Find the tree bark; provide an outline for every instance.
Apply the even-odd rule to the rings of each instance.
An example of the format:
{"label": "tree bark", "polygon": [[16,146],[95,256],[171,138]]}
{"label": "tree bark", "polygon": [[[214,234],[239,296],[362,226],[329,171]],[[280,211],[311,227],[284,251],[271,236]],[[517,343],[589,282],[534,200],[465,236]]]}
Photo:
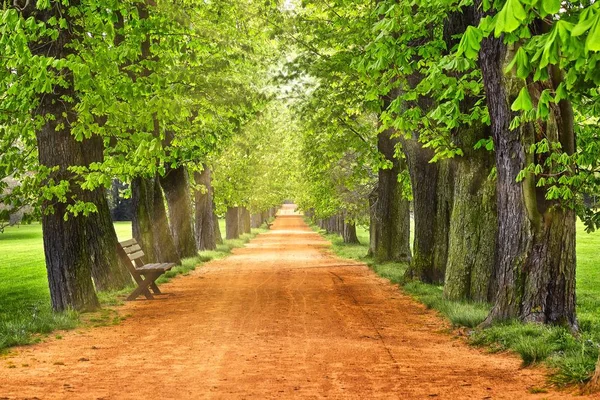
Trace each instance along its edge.
{"label": "tree bark", "polygon": [[217,245],[222,244],[223,244],[223,240],[221,230],[220,231],[219,219],[213,208],[213,220],[214,234],[215,240]]}
{"label": "tree bark", "polygon": [[196,243],[198,250],[212,250],[216,249],[217,242],[216,235],[216,230],[214,225],[215,221],[213,195],[213,189],[211,183],[211,172],[209,166],[204,163],[202,172],[194,172],[195,183],[203,187],[203,190],[196,190],[195,195],[195,223]]}
{"label": "tree bark", "polygon": [[409,202],[402,195],[402,187],[398,181],[398,177],[405,164],[395,157],[395,146],[398,140],[390,138],[393,132],[390,128],[378,134],[378,149],[393,166],[389,169],[380,169],[378,173],[378,186],[376,214],[376,233],[374,255],[378,261],[390,261],[409,262],[411,257],[410,246],[410,223]]}
{"label": "tree bark", "polygon": [[[445,299],[457,300],[492,301],[495,292],[494,271],[496,256],[497,215],[496,211],[495,180],[490,176],[494,163],[493,153],[483,149],[475,150],[474,146],[480,140],[490,137],[490,130],[485,125],[473,123],[470,127],[459,127],[453,131],[454,141],[463,151],[464,155],[453,159],[456,169],[449,243],[449,250],[444,289]],[[475,8],[471,6],[450,14],[444,25],[444,39],[449,49],[458,44],[457,35],[464,33],[468,25],[476,25],[478,21],[475,14]],[[464,113],[469,113],[477,99],[467,96],[460,105]]]}
{"label": "tree bark", "polygon": [[226,214],[226,239],[235,239],[239,238],[240,234],[240,218],[239,216],[240,212],[239,207],[228,207]]}
{"label": "tree bark", "polygon": [[[45,123],[36,134],[39,161],[42,166],[59,168],[49,176],[56,181],[68,181],[70,186],[69,198],[66,203],[46,201],[42,204],[42,225],[44,248],[52,307],[56,311],[62,311],[70,308],[81,311],[90,311],[100,307],[92,281],[92,274],[96,279],[97,289],[123,288],[131,279],[116,255],[116,238],[103,188],[90,191],[82,190],[79,185],[78,178],[67,169],[71,166],[86,166],[95,161],[101,161],[103,150],[102,140],[96,137],[78,142],[71,134],[71,122],[77,120],[75,108],[78,96],[70,80],[71,72],[57,71],[66,77],[69,86],[55,86],[51,92],[40,96],[40,102],[34,113],[45,118]],[[74,53],[70,45],[76,38],[78,28],[72,25],[72,21],[67,17],[68,29],[61,29],[55,39],[48,39],[32,47],[32,54],[63,59]],[[37,10],[33,1],[20,10],[24,18],[32,17],[39,21],[46,21],[52,18],[60,18],[68,14],[65,6],[58,4],[46,10]],[[64,217],[70,204],[74,203],[75,199],[94,204],[99,212],[87,216],[71,216],[65,221]],[[80,4],[76,1],[69,6]]]}
{"label": "tree bark", "polygon": [[344,223],[344,227],[342,236],[343,238],[344,243],[351,244],[360,244],[360,242],[357,236],[356,229],[356,227],[354,223]]}
{"label": "tree bark", "polygon": [[158,178],[156,175],[154,178],[143,178],[139,177],[134,179],[131,184],[134,209],[132,224],[133,235],[142,248],[146,256],[145,260],[148,262],[169,262],[180,263],[181,261],[177,252],[175,245],[169,226],[165,206],[165,202]]}
{"label": "tree bark", "polygon": [[377,196],[378,190],[376,186],[369,195],[369,247],[368,251],[367,256],[374,257],[377,246]]}
{"label": "tree bark", "polygon": [[480,138],[489,137],[489,133],[483,126],[476,126],[469,130],[459,133],[461,142],[460,146],[466,155],[454,159],[456,167],[456,176],[454,192],[454,202],[452,211],[449,244],[449,250],[444,289],[444,297],[451,300],[471,300],[483,302],[492,301],[495,293],[494,270],[496,255],[497,218],[496,205],[496,182],[490,175],[494,162],[493,153],[485,150],[474,150],[473,146]]}
{"label": "tree bark", "polygon": [[240,207],[239,210],[239,216],[240,220],[239,222],[240,228],[240,233],[242,234],[247,233],[251,233],[251,218],[249,210],[245,207]]}
{"label": "tree bark", "polygon": [[416,137],[410,139],[402,138],[402,147],[406,157],[412,188],[413,198],[414,234],[412,261],[406,274],[408,278],[420,280],[427,283],[442,284],[444,279],[448,254],[450,223],[450,215],[452,207],[453,175],[451,160],[441,160],[435,163],[430,162],[434,155],[433,149],[423,148]]}
{"label": "tree bark", "polygon": [[263,222],[261,213],[256,213],[251,215],[251,228],[260,228]]}
{"label": "tree bark", "polygon": [[[510,56],[501,38],[485,38],[482,43],[480,54],[480,63],[491,121],[491,130],[494,141],[497,173],[498,247],[497,275],[498,289],[494,306],[483,325],[488,325],[495,321],[517,318],[523,321],[564,324],[576,329],[575,301],[575,214],[558,203],[546,200],[544,196],[546,188],[537,188],[534,176],[527,176],[523,182],[516,182],[517,175],[532,159],[528,158],[527,147],[539,137],[544,136],[551,141],[563,143],[563,149],[568,152],[575,148],[572,115],[568,114],[569,104],[551,108],[549,121],[539,121],[511,130],[510,123],[515,115],[510,108],[523,84],[517,80],[503,74],[504,65]],[[559,82],[527,82],[535,106],[538,97],[544,87],[555,89]]]}
{"label": "tree bark", "polygon": [[159,178],[166,200],[167,199],[169,223],[176,249],[180,258],[195,257],[198,251],[193,228],[194,219],[192,211],[191,198],[186,168],[182,166],[175,168],[166,167],[166,172],[165,176]]}

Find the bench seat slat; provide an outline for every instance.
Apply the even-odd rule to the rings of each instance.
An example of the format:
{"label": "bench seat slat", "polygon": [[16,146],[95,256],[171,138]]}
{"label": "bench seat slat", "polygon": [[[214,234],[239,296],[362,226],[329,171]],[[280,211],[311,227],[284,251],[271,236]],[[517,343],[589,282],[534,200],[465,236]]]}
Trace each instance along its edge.
{"label": "bench seat slat", "polygon": [[140,250],[134,253],[128,254],[129,259],[133,261],[134,260],[138,259],[144,256],[144,252]]}
{"label": "bench seat slat", "polygon": [[122,242],[120,242],[120,245],[124,248],[134,245],[137,245],[137,241],[134,239],[130,239]]}
{"label": "bench seat slat", "polygon": [[155,263],[153,264],[147,264],[141,267],[137,268],[135,268],[139,271],[147,270],[158,271],[165,271],[169,270],[175,266],[175,264],[173,263]]}
{"label": "bench seat slat", "polygon": [[129,247],[124,248],[124,249],[127,254],[131,254],[142,250],[141,246],[138,244],[136,244]]}

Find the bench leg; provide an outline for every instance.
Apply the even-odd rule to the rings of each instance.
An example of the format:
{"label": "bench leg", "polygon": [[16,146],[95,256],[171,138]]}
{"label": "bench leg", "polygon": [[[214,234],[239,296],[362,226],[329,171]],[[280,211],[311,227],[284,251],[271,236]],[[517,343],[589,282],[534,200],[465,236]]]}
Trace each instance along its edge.
{"label": "bench leg", "polygon": [[151,300],[155,297],[150,293],[149,288],[152,285],[156,286],[153,282],[161,275],[155,273],[153,274],[146,274],[144,279],[140,279],[140,282],[138,282],[138,287],[128,296],[127,300],[135,300],[139,295],[143,293],[147,299]]}
{"label": "bench leg", "polygon": [[[144,294],[145,298],[149,300],[155,299],[154,298],[148,288],[148,284],[145,281],[141,275],[142,274],[136,273],[138,274],[133,275],[133,277],[138,286],[139,287],[135,289],[142,288],[140,292],[136,293],[135,297],[131,298],[136,291],[132,292],[128,298],[126,299],[129,300],[133,300],[139,296],[139,294]],[[153,280],[152,283],[154,283]]]}
{"label": "bench leg", "polygon": [[155,282],[154,281],[150,284],[149,288],[150,287],[154,293],[155,294],[162,294],[162,293],[159,289]]}

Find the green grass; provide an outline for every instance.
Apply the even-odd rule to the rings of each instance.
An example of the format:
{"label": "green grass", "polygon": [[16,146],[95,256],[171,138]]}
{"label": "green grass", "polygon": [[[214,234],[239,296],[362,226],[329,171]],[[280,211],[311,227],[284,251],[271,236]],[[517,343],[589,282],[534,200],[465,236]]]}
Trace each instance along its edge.
{"label": "green grass", "polygon": [[[0,350],[16,345],[29,344],[40,340],[41,336],[60,329],[72,329],[81,323],[81,314],[74,312],[55,313],[51,310],[43,247],[41,225],[37,224],[8,227],[0,236]],[[180,274],[187,274],[204,262],[225,257],[233,248],[240,247],[257,234],[266,229],[253,229],[252,234],[244,234],[239,239],[227,240],[215,250],[200,252],[198,257],[184,259],[181,264],[159,278],[158,283],[163,283]],[[113,306],[121,304],[132,288],[127,288],[119,291],[97,293],[102,306]],[[84,319],[94,325],[102,325],[118,323],[122,318],[110,311],[104,310]],[[132,238],[131,222],[117,222],[114,226],[120,241]],[[220,219],[221,232],[225,234],[225,221]]]}
{"label": "green grass", "polygon": [[365,256],[368,250],[369,236],[368,228],[356,228],[361,245],[345,245],[339,235],[327,235],[320,231],[332,244],[333,251],[341,257],[360,260],[368,265],[379,275],[401,286],[404,291],[428,307],[436,310],[451,321],[454,326],[470,328],[469,342],[477,346],[484,346],[491,352],[511,350],[519,354],[525,366],[543,362],[553,370],[549,381],[559,385],[586,383],[593,372],[598,355],[598,344],[600,344],[600,264],[600,232],[586,233],[582,223],[577,224],[577,312],[580,328],[579,335],[575,337],[565,328],[513,322],[496,325],[484,330],[476,328],[486,317],[491,307],[489,304],[449,301],[443,299],[443,290],[441,286],[430,285],[403,279],[407,265],[399,263],[377,263],[371,258]]}

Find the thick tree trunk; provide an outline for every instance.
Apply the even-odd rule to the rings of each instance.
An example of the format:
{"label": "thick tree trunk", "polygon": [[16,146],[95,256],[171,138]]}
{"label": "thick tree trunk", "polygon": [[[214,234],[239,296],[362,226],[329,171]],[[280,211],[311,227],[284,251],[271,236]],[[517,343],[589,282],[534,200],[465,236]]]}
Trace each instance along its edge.
{"label": "thick tree trunk", "polygon": [[171,262],[180,263],[180,261],[169,226],[166,213],[164,197],[161,189],[158,177],[150,178],[135,178],[132,182],[132,197],[134,208],[132,224],[133,235],[140,245],[146,255],[145,262]]}
{"label": "thick tree trunk", "polygon": [[[509,127],[514,115],[510,107],[522,86],[519,81],[503,75],[504,66],[507,59],[507,49],[500,38],[488,38],[483,41],[480,53],[480,62],[490,116],[492,135],[494,139],[497,171],[498,247],[497,275],[498,289],[494,306],[484,324],[515,318],[525,321],[562,324],[576,328],[575,305],[575,215],[572,210],[566,209],[556,202],[547,201],[544,196],[545,188],[536,188],[535,177],[529,176],[522,182],[516,182],[517,175],[533,159],[528,159],[527,148],[538,137],[545,136],[551,141],[561,142],[566,152],[574,150],[574,136],[568,104],[551,108],[550,121],[526,125],[511,131]],[[546,86],[552,90],[558,83],[541,82],[527,83],[535,103],[541,91]]]}
{"label": "thick tree trunk", "polygon": [[351,244],[360,244],[359,240],[358,239],[356,231],[356,227],[354,223],[344,223],[344,227],[342,236],[343,238],[344,243]]}
{"label": "thick tree trunk", "polygon": [[[88,240],[90,232],[90,221],[84,216],[70,217],[65,221],[64,217],[68,204],[48,201],[43,203],[42,226],[45,257],[52,306],[55,311],[62,311],[70,308],[81,311],[90,311],[100,307],[92,281],[92,255]],[[74,179],[66,168],[73,165],[85,165],[85,158],[80,143],[71,135],[68,121],[77,119],[72,111],[63,116],[64,105],[58,101],[61,93],[49,95],[41,102],[41,115],[55,115],[56,119],[49,119],[43,127],[36,133],[39,152],[40,164],[49,167],[59,166],[59,170],[51,177],[58,181]],[[85,201],[90,200],[90,193],[79,189],[76,183],[71,188],[71,195]],[[51,207],[52,213],[46,212]]]}
{"label": "thick tree trunk", "polygon": [[249,210],[245,207],[240,207],[239,211],[239,215],[240,221],[239,220],[240,228],[240,233],[251,233],[251,216]]}
{"label": "thick tree trunk", "polygon": [[240,211],[239,207],[228,207],[226,214],[226,239],[235,239],[239,238],[240,234]]}
{"label": "thick tree trunk", "polygon": [[[44,248],[52,306],[55,311],[70,309],[84,311],[93,310],[99,307],[92,280],[93,274],[98,289],[121,288],[132,280],[115,254],[117,240],[103,188],[92,191],[81,190],[76,177],[67,169],[71,166],[86,166],[95,161],[102,161],[103,145],[102,140],[96,137],[78,142],[71,134],[71,122],[77,120],[74,101],[78,97],[73,87],[55,86],[51,93],[42,95],[35,113],[46,118],[46,122],[36,134],[39,161],[42,166],[58,168],[50,177],[58,182],[64,180],[70,183],[69,199],[67,203],[48,201],[43,203],[42,224]],[[70,29],[62,29],[52,43],[36,44],[32,49],[32,53],[61,59],[71,55],[74,49],[68,45],[75,39],[77,29],[71,26]],[[68,15],[67,10],[60,4],[45,10],[37,10],[33,1],[20,10],[25,18],[32,17],[41,21]],[[65,221],[68,205],[73,203],[74,199],[93,203],[99,211],[88,216],[71,216]],[[78,1],[69,4],[76,7]]]}
{"label": "thick tree trunk", "polygon": [[201,190],[195,190],[195,225],[196,243],[198,250],[212,250],[216,249],[217,242],[216,237],[216,230],[214,226],[215,221],[214,214],[213,191],[211,183],[211,172],[209,166],[204,163],[202,172],[194,172],[195,184],[202,186]]}
{"label": "thick tree trunk", "polygon": [[391,139],[392,129],[386,129],[378,135],[378,149],[393,166],[389,169],[380,169],[379,172],[376,214],[376,234],[374,256],[379,261],[394,261],[409,262],[411,257],[410,246],[410,223],[409,202],[402,195],[402,187],[398,180],[398,176],[404,167],[403,163],[394,156],[397,139]]}
{"label": "thick tree trunk", "polygon": [[189,189],[188,175],[185,167],[181,166],[174,168],[166,167],[166,174],[159,179],[167,201],[168,209],[169,223],[176,249],[180,258],[195,257],[198,251],[193,228],[194,219],[192,211],[191,196]]}
{"label": "thick tree trunk", "polygon": [[260,227],[262,224],[263,223],[261,214],[260,213],[256,213],[251,215],[251,228],[260,228]]}
{"label": "thick tree trunk", "polygon": [[434,155],[433,150],[422,147],[416,138],[402,140],[402,147],[406,157],[412,186],[413,198],[414,231],[413,256],[410,266],[406,274],[408,278],[420,280],[424,282],[440,284],[444,281],[448,252],[448,239],[450,228],[450,216],[452,205],[453,172],[450,160],[442,160],[435,163],[430,162]]}
{"label": "thick tree trunk", "polygon": [[480,139],[489,137],[489,132],[484,127],[476,126],[469,130],[458,132],[460,145],[466,155],[454,160],[456,164],[456,176],[454,192],[454,201],[451,220],[450,243],[444,290],[445,299],[457,300],[492,301],[495,293],[494,276],[494,269],[496,258],[497,214],[496,209],[496,181],[490,175],[494,162],[493,153],[485,150],[474,150],[473,146]]}
{"label": "thick tree trunk", "polygon": [[214,211],[214,208],[213,210],[213,220],[214,234],[215,240],[217,245],[222,244],[223,244],[223,239],[222,234],[220,229],[219,220],[217,215]]}
{"label": "thick tree trunk", "polygon": [[377,194],[378,190],[376,186],[369,195],[369,247],[367,255],[370,257],[374,256],[377,245]]}

